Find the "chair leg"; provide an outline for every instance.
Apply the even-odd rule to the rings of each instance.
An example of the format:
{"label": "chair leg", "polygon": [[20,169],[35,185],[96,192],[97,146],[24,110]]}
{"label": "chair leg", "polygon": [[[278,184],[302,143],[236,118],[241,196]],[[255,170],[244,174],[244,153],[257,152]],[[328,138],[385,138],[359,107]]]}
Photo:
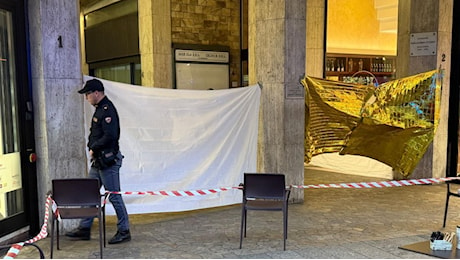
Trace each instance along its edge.
{"label": "chair leg", "polygon": [[285,219],[286,230],[285,239],[289,238],[288,237],[288,231],[287,233],[288,229],[288,203],[287,201],[286,208],[286,221]]}
{"label": "chair leg", "polygon": [[105,210],[105,206],[103,206],[102,211],[103,216],[102,217],[103,233],[103,237],[104,247],[106,247],[106,219]]}
{"label": "chair leg", "polygon": [[[102,220],[100,211],[99,214],[99,239],[100,253],[100,257],[102,260],[103,256],[103,243],[105,246],[105,241],[103,241],[103,226],[105,223],[103,224],[101,220]],[[104,238],[105,240],[105,235]]]}
{"label": "chair leg", "polygon": [[246,230],[245,232],[246,228],[246,211],[244,207],[244,205],[243,205],[241,221],[240,236],[240,248],[239,246],[240,250],[242,247],[243,233],[244,231],[244,236],[246,236]]}
{"label": "chair leg", "polygon": [[287,210],[285,207],[283,210],[283,249],[285,252],[286,248],[287,231]]}
{"label": "chair leg", "polygon": [[54,258],[53,257],[53,250],[54,238],[55,220],[53,216],[53,219],[51,221],[51,235],[50,242],[51,240],[50,245],[50,259]]}
{"label": "chair leg", "polygon": [[450,188],[448,183],[447,185],[447,191],[446,200],[445,209],[443,223],[443,228],[445,227],[446,223],[447,214],[448,210],[448,207],[450,195]]}
{"label": "chair leg", "polygon": [[40,259],[45,259],[44,253],[42,249],[37,245],[33,243],[25,243],[24,246],[31,246],[35,247],[38,251],[39,253]]}
{"label": "chair leg", "polygon": [[244,237],[246,237],[247,229],[247,211],[245,208],[244,213]]}
{"label": "chair leg", "polygon": [[59,235],[60,231],[59,228],[59,224],[60,224],[58,219],[56,219],[56,240],[57,250],[60,250],[60,242],[59,239],[60,241],[59,237],[60,239]]}

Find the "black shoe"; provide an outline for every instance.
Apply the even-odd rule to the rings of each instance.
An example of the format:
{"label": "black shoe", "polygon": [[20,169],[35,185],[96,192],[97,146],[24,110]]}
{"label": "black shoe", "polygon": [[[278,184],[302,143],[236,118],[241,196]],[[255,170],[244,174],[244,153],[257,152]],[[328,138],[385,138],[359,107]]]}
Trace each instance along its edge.
{"label": "black shoe", "polygon": [[77,228],[65,234],[65,235],[76,240],[90,240],[90,229],[88,228]]}
{"label": "black shoe", "polygon": [[124,231],[117,231],[117,233],[109,240],[108,244],[116,244],[129,241],[131,240],[130,231],[128,230]]}

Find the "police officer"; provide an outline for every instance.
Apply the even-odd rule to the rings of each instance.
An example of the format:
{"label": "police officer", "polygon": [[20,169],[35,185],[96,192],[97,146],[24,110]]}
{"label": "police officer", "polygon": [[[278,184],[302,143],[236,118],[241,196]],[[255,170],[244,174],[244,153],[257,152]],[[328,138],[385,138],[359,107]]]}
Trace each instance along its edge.
{"label": "police officer", "polygon": [[[119,144],[120,130],[118,112],[113,104],[104,93],[104,88],[102,82],[96,79],[86,81],[84,87],[77,92],[85,95],[87,101],[96,108],[92,118],[89,139],[87,144],[91,161],[91,165],[89,173],[89,178],[97,178],[104,187],[106,191],[121,191],[120,186],[119,171],[122,164],[123,157],[119,150]],[[117,226],[117,233],[109,240],[108,244],[115,244],[131,240],[128,215],[124,202],[120,194],[110,194],[109,199],[115,210],[118,219]],[[72,231],[67,233],[66,236],[79,240],[89,240],[91,227],[93,223],[93,218],[89,218],[80,220],[79,227]]]}

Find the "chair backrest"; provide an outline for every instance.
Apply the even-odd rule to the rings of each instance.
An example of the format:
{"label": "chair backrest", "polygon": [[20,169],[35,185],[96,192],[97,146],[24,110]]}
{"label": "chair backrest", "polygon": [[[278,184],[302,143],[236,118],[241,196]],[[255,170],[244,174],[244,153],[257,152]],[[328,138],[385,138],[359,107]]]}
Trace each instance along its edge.
{"label": "chair backrest", "polygon": [[75,178],[71,179],[52,179],[52,195],[53,199],[58,206],[99,206],[101,203],[100,185],[98,179],[86,178]]}
{"label": "chair backrest", "polygon": [[286,195],[285,174],[269,173],[244,173],[244,196],[250,198],[273,199],[281,199]]}

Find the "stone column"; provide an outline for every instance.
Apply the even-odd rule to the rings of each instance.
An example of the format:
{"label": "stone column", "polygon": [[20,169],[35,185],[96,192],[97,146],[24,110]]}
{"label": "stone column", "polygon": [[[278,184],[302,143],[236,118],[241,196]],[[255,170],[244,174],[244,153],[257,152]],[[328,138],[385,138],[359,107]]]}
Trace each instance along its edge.
{"label": "stone column", "polygon": [[144,86],[168,88],[172,88],[172,67],[171,44],[171,15],[170,0],[138,0],[139,28],[139,45],[141,57],[141,78],[143,87]]}
{"label": "stone column", "polygon": [[[441,100],[440,115],[440,122],[432,144],[429,148],[411,176],[411,178],[441,177],[445,176],[447,156],[447,122],[449,105],[450,65],[450,52],[452,30],[453,0],[412,0],[408,1],[399,1],[398,20],[398,35],[397,78],[400,78],[435,69],[441,67],[444,71],[443,87]],[[437,49],[435,55],[419,56],[411,56],[410,49],[410,35],[413,33],[422,33],[425,32],[437,32]],[[395,178],[401,177],[396,175]]]}
{"label": "stone column", "polygon": [[[288,184],[303,184],[304,178],[304,133],[305,126],[304,119],[305,109],[303,88],[299,82],[305,72],[306,8],[306,0],[249,0],[249,84],[260,82],[263,86],[262,90],[259,129],[258,171],[263,172],[282,173],[286,175]],[[295,188],[291,194],[291,202],[303,202],[303,190]]]}
{"label": "stone column", "polygon": [[51,188],[51,180],[55,178],[86,177],[87,169],[85,147],[85,143],[83,115],[83,97],[76,91],[82,87],[82,77],[80,53],[79,4],[78,0],[36,0],[28,2],[28,13],[31,72],[31,77],[34,107],[35,138],[37,157],[38,193],[40,212],[44,212],[45,196]]}
{"label": "stone column", "polygon": [[306,25],[306,31],[308,32],[306,35],[306,75],[316,77],[322,78],[324,69],[325,43],[325,31],[326,21],[327,17],[325,16],[326,0],[307,0]]}

